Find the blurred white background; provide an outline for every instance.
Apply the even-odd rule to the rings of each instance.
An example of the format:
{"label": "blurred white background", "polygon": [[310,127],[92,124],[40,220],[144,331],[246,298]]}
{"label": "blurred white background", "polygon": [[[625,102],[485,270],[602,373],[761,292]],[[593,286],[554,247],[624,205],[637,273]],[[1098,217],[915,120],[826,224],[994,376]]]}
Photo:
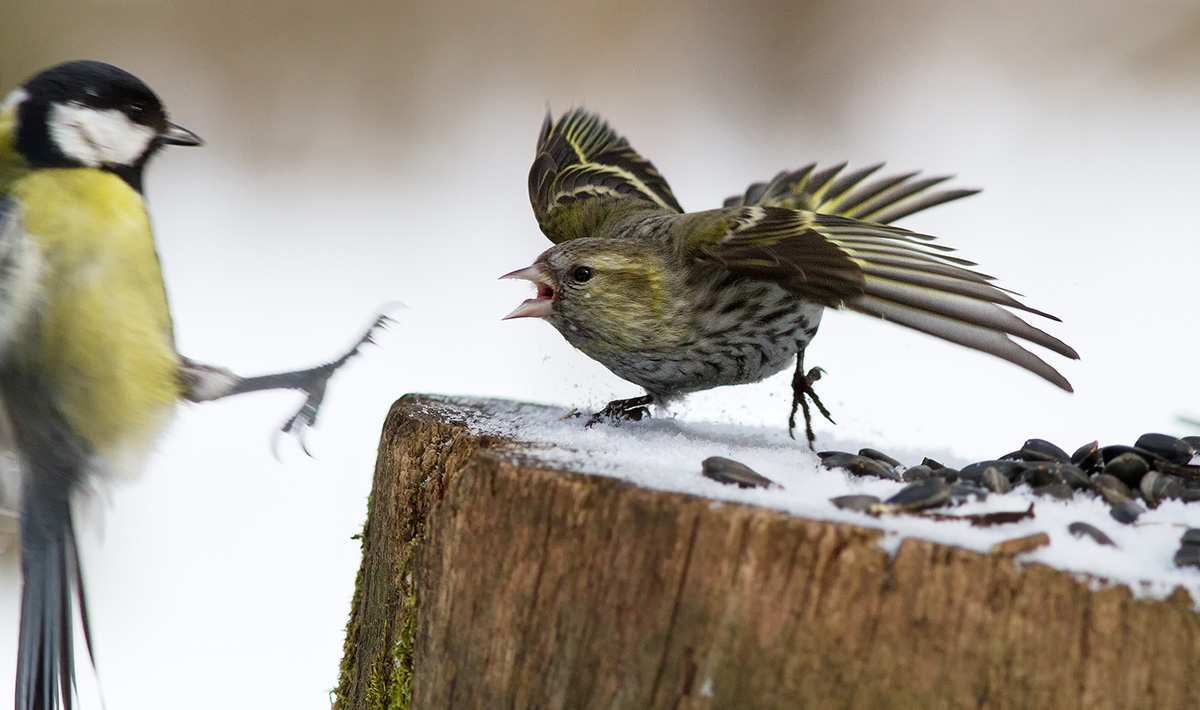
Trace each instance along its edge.
{"label": "blurred white background", "polygon": [[[817,388],[840,425],[818,424],[819,446],[846,436],[905,451],[949,449],[964,457],[995,457],[1038,435],[1070,449],[1086,441],[1127,442],[1146,430],[1193,434],[1176,417],[1199,416],[1195,194],[1200,153],[1200,6],[1190,1],[864,2],[428,2],[368,3],[123,0],[7,2],[0,13],[0,93],[50,64],[79,57],[110,61],[140,76],[162,96],[175,120],[208,140],[204,149],[172,149],[152,166],[147,187],[182,351],[250,374],[308,365],[340,353],[386,301],[407,303],[395,330],[334,381],[307,459],[286,441],[280,463],[270,453],[271,432],[298,404],[296,395],[266,393],[183,410],[142,482],[114,490],[97,521],[82,527],[103,697],[110,708],[327,707],[336,676],[355,572],[379,429],[390,403],[407,391],[499,396],[590,407],[640,393],[570,347],[543,322],[499,320],[530,293],[528,285],[495,280],[547,248],[528,207],[526,175],[543,112],[584,105],[603,114],[663,171],[686,209],[707,209],[753,182],[814,160],[954,173],[984,193],[901,222],[942,238],[1063,324],[1041,324],[1079,350],[1081,363],[1048,356],[1078,390],[1069,396],[1014,366],[853,314],[828,314],[807,359],[829,371]],[[787,374],[765,383],[696,395],[672,412],[680,417],[783,426],[790,401]],[[0,660],[0,687],[8,688],[15,657],[19,581],[16,554],[0,557]],[[85,669],[85,707],[99,707]]]}

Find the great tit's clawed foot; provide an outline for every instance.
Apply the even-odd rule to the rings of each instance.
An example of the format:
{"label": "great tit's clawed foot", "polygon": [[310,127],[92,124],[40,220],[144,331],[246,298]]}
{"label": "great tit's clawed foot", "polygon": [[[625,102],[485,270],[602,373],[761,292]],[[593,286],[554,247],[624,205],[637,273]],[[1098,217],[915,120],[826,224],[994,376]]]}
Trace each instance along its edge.
{"label": "great tit's clawed foot", "polygon": [[[364,345],[376,343],[375,336],[378,330],[386,329],[395,320],[381,313],[355,344],[340,357],[326,364],[304,370],[267,376],[265,378],[283,378],[287,380],[287,384],[268,385],[263,389],[283,387],[304,391],[307,396],[301,408],[287,420],[276,433],[273,446],[278,457],[278,441],[282,434],[294,434],[306,455],[312,456],[306,445],[305,433],[315,426],[320,407],[323,401],[328,383],[333,374],[360,352]],[[245,381],[257,379],[263,378],[249,378]]]}
{"label": "great tit's clawed foot", "polygon": [[600,423],[608,423],[615,426],[624,421],[638,421],[651,416],[648,406],[652,404],[654,400],[651,395],[644,395],[639,397],[621,400],[615,400],[609,403],[601,410],[592,415],[586,423],[584,428],[589,428]]}
{"label": "great tit's clawed foot", "polygon": [[812,426],[812,419],[809,403],[810,398],[824,417],[831,423],[835,423],[830,414],[818,397],[813,388],[813,384],[820,379],[825,371],[819,367],[813,367],[805,373],[803,363],[804,347],[800,346],[797,356],[797,363],[792,383],[793,399],[788,422],[789,435],[794,439],[794,430],[796,426],[796,414],[798,409],[802,409],[805,422],[805,432],[810,449],[815,444],[815,436]]}
{"label": "great tit's clawed foot", "polygon": [[276,434],[273,447],[277,454],[278,438],[283,434],[295,434],[304,452],[311,456],[305,441],[305,432],[314,426],[331,377],[366,345],[375,343],[375,335],[381,329],[386,329],[394,320],[381,313],[349,350],[335,360],[319,366],[302,370],[252,377],[241,377],[224,368],[203,364],[181,356],[180,379],[184,399],[195,402],[211,401],[238,394],[275,389],[289,389],[303,391],[307,396],[301,408],[287,420]]}

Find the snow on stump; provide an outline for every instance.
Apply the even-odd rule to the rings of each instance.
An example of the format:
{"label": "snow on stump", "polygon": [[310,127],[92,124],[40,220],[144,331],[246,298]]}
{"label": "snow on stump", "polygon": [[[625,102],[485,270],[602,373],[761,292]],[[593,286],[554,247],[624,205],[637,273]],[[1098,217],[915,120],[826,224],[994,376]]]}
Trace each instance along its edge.
{"label": "snow on stump", "polygon": [[879,546],[881,530],[800,518],[761,508],[642,488],[610,478],[557,470],[492,424],[519,409],[514,403],[407,395],[394,404],[383,429],[335,708],[682,708],[1013,708],[1200,708],[1200,618],[1182,589],[1164,600],[1136,599],[1125,586],[1097,586],[1050,567],[909,538],[892,557]]}

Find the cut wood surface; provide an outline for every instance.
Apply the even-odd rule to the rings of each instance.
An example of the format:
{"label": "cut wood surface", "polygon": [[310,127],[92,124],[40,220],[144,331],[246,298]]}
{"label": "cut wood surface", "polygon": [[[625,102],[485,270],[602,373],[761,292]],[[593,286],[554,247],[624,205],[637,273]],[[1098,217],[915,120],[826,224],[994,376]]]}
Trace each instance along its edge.
{"label": "cut wood surface", "polygon": [[879,547],[880,530],[794,517],[770,510],[639,488],[617,480],[545,468],[516,441],[489,433],[488,419],[513,409],[512,403],[407,395],[394,405],[384,426],[335,708],[597,708],[923,708],[1129,709],[1200,708],[1200,619],[1183,590],[1163,601],[1135,599],[1125,587],[1102,587],[1043,566],[908,538],[893,558]]}

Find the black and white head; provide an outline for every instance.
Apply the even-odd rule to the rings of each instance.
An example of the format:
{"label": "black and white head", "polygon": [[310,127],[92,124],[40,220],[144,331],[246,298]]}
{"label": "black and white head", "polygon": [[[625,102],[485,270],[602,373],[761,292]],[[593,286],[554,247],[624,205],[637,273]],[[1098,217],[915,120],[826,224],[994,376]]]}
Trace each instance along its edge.
{"label": "black and white head", "polygon": [[0,105],[0,111],[11,110],[15,113],[16,150],[32,167],[91,167],[113,172],[141,192],[143,170],[150,157],[164,145],[196,146],[203,142],[194,133],[170,122],[159,98],[138,78],[112,65],[94,61],[72,61],[43,71],[9,94]]}

